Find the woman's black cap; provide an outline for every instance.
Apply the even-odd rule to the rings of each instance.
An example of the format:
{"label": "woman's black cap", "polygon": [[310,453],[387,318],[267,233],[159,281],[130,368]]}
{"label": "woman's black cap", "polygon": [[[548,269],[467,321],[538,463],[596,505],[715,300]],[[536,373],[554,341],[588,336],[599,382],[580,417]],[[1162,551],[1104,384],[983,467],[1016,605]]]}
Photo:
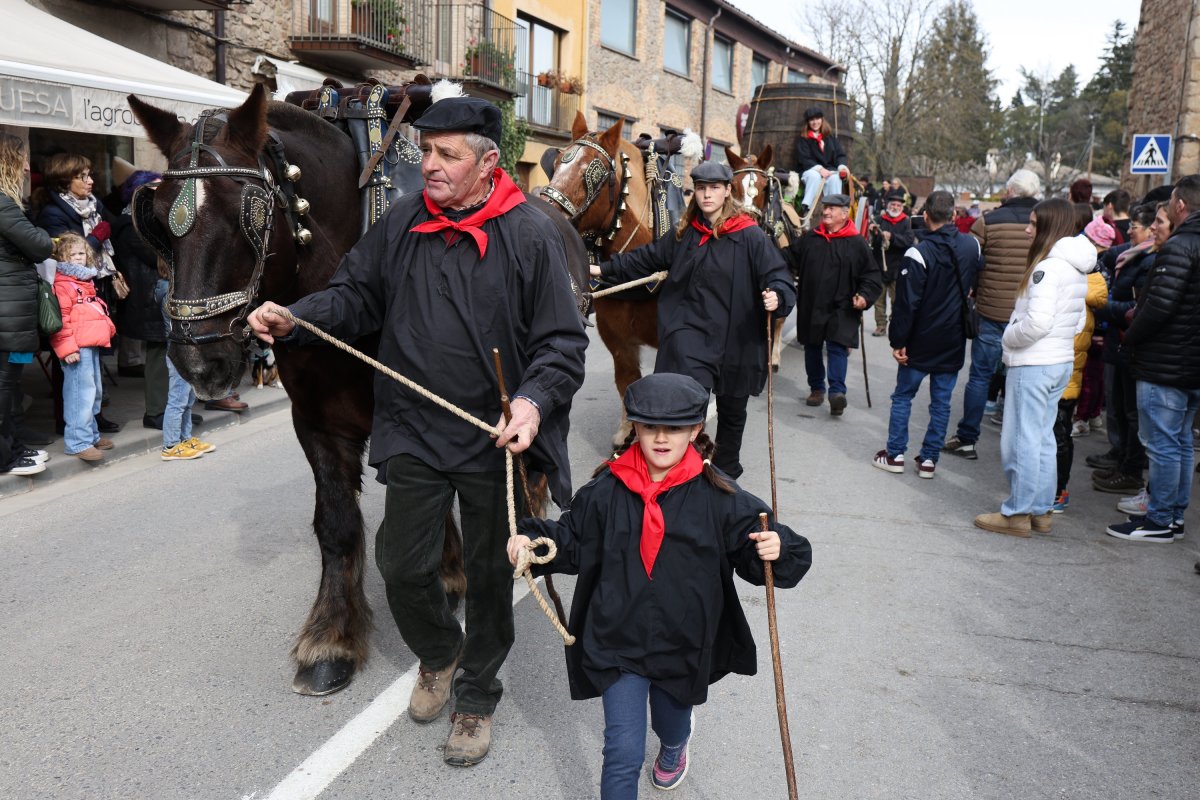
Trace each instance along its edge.
{"label": "woman's black cap", "polygon": [[672,373],[657,373],[642,378],[627,387],[624,397],[627,420],[652,425],[690,425],[705,422],[710,393],[691,377]]}
{"label": "woman's black cap", "polygon": [[501,113],[499,108],[492,103],[482,99],[468,96],[446,98],[432,104],[413,125],[417,129],[428,132],[469,132],[481,135],[500,145],[502,133]]}
{"label": "woman's black cap", "polygon": [[822,108],[816,106],[812,106],[806,109],[804,116],[806,122],[816,118],[824,118],[824,112]]}

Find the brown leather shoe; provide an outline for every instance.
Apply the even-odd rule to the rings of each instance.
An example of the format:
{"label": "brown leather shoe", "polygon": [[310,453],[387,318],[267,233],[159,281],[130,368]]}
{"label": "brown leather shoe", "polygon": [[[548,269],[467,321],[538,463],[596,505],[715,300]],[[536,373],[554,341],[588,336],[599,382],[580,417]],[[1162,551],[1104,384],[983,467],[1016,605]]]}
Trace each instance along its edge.
{"label": "brown leather shoe", "polygon": [[482,761],[488,753],[490,746],[492,715],[484,715],[465,713],[455,713],[451,715],[452,729],[446,744],[444,754],[445,763],[455,766],[471,766]]}
{"label": "brown leather shoe", "polygon": [[1053,512],[1048,512],[1041,515],[1031,515],[1030,520],[1032,532],[1047,534],[1051,532],[1052,526]]}
{"label": "brown leather shoe", "polygon": [[813,390],[805,400],[806,406],[815,407],[823,405],[825,395],[824,391],[818,390]]}
{"label": "brown leather shoe", "polygon": [[93,445],[96,449],[103,450],[110,450],[114,448],[113,440],[101,437]]}
{"label": "brown leather shoe", "polygon": [[1031,523],[1029,514],[1021,514],[1006,516],[1000,513],[989,513],[979,515],[975,518],[974,523],[976,527],[986,530],[1024,538],[1031,538]]}
{"label": "brown leather shoe", "polygon": [[450,664],[439,670],[430,670],[423,664],[419,665],[418,677],[411,694],[408,712],[411,719],[422,724],[429,723],[439,717],[448,700],[454,674],[457,669],[461,655]]}
{"label": "brown leather shoe", "polygon": [[93,446],[77,453],[70,454],[86,462],[98,462],[103,460],[104,456],[102,452],[94,446]]}
{"label": "brown leather shoe", "polygon": [[231,396],[215,401],[209,401],[205,402],[205,408],[209,410],[217,410],[238,412],[243,411],[249,408],[248,404],[238,400]]}

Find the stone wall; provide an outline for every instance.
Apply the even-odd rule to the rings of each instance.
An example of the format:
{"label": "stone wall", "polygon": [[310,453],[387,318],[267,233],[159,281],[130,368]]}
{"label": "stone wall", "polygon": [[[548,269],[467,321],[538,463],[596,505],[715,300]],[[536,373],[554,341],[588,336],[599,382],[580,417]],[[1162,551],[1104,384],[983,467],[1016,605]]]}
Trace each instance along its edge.
{"label": "stone wall", "polygon": [[[1143,0],[1138,27],[1127,132],[1127,146],[1132,145],[1132,134],[1165,133],[1174,136],[1173,178],[1200,172],[1200,81],[1200,0]],[[1127,158],[1122,173],[1122,185],[1136,197],[1162,182],[1161,176],[1131,176]]]}

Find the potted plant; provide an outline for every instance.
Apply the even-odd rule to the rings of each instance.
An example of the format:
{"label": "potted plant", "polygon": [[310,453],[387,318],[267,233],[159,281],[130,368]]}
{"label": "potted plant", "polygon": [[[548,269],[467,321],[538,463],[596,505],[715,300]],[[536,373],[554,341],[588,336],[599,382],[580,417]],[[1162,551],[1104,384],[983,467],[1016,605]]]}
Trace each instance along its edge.
{"label": "potted plant", "polygon": [[512,85],[515,80],[514,53],[503,48],[488,40],[481,41],[471,38],[464,53],[465,61],[463,68],[465,77],[475,76],[507,86]]}
{"label": "potted plant", "polygon": [[365,36],[380,41],[386,41],[389,45],[402,49],[400,42],[403,34],[407,32],[407,20],[400,0],[351,0],[352,12],[352,30]]}
{"label": "potted plant", "polygon": [[553,70],[548,70],[542,72],[537,75],[537,82],[539,86],[547,88],[552,88],[558,85],[559,81],[559,76],[557,72]]}
{"label": "potted plant", "polygon": [[582,94],[584,88],[582,80],[576,76],[560,75],[558,85],[560,92],[568,94]]}

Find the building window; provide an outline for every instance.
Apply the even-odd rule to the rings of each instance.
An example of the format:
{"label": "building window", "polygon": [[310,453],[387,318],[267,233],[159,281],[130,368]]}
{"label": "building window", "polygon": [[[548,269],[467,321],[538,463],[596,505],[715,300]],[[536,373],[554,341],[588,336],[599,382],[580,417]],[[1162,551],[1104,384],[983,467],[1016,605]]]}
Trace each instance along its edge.
{"label": "building window", "polygon": [[710,138],[708,147],[709,155],[709,160],[713,160],[722,164],[728,165],[728,160],[725,147],[729,146],[729,143]]}
{"label": "building window", "polygon": [[515,110],[518,117],[541,126],[559,128],[564,128],[565,108],[560,108],[557,76],[560,66],[560,48],[561,32],[531,17],[520,15],[516,21],[517,26],[526,34],[518,37],[514,60],[518,88],[521,93],[515,100]]}
{"label": "building window", "polygon": [[760,85],[767,83],[769,61],[757,55],[753,57],[751,69],[751,85],[752,90]]}
{"label": "building window", "polygon": [[792,84],[805,83],[809,82],[809,75],[798,70],[789,68],[787,74],[787,82]]}
{"label": "building window", "polygon": [[631,55],[635,54],[637,9],[637,0],[602,0],[600,25],[601,31],[601,44]]}
{"label": "building window", "polygon": [[683,15],[668,8],[665,15],[664,34],[664,69],[687,76],[690,74],[689,67],[690,41],[690,19]]}
{"label": "building window", "polygon": [[712,82],[713,88],[729,92],[733,92],[733,61],[734,47],[732,41],[714,36],[712,55]]}
{"label": "building window", "polygon": [[622,138],[632,142],[632,131],[636,119],[634,118],[605,111],[597,110],[597,129],[603,131],[609,129],[619,121],[623,119],[624,123],[622,130]]}

